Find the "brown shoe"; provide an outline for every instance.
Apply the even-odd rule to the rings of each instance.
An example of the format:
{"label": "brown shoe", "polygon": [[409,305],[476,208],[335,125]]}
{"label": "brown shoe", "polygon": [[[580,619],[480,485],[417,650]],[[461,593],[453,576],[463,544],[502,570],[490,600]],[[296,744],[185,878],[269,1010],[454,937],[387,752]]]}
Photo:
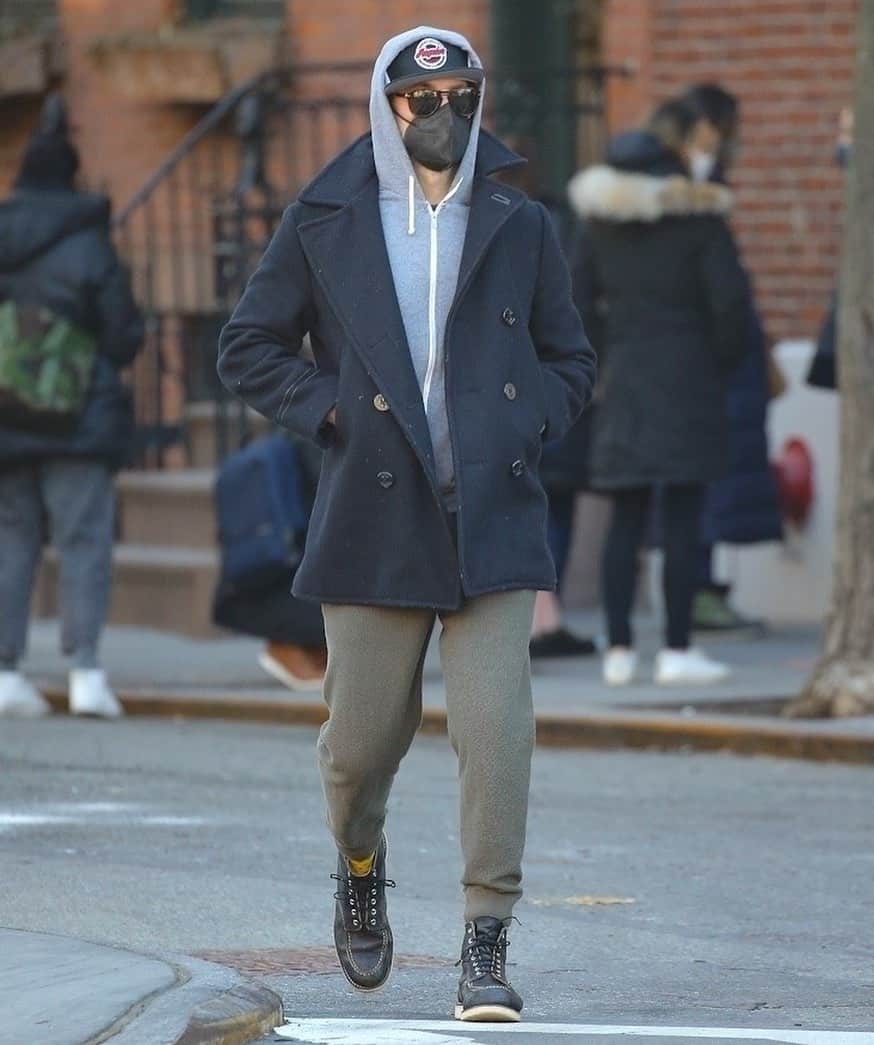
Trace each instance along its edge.
{"label": "brown shoe", "polygon": [[291,644],[270,642],[259,655],[258,660],[262,668],[287,687],[294,690],[320,690],[323,682],[327,664],[327,651],[317,647],[307,647]]}

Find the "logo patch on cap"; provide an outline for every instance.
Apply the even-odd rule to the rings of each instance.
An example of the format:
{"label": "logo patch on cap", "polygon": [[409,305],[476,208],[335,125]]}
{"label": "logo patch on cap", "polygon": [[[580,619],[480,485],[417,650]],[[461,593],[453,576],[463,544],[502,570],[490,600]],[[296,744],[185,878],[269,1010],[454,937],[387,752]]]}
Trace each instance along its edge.
{"label": "logo patch on cap", "polygon": [[417,44],[414,54],[414,60],[418,66],[425,70],[432,71],[442,68],[447,63],[448,55],[446,46],[441,42],[433,38],[425,38]]}

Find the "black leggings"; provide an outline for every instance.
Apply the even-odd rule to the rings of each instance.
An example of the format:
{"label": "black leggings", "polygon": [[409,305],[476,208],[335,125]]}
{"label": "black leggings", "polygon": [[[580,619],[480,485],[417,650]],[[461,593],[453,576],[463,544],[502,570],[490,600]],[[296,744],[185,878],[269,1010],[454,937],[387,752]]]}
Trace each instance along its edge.
{"label": "black leggings", "polygon": [[[667,621],[667,647],[679,650],[688,648],[691,625],[691,612],[697,577],[699,534],[704,487],[698,483],[662,487],[661,506],[664,558],[663,584]],[[613,514],[603,558],[603,585],[610,646],[630,647],[633,643],[630,619],[638,572],[639,553],[645,537],[654,491],[652,486],[617,491],[612,494]]]}

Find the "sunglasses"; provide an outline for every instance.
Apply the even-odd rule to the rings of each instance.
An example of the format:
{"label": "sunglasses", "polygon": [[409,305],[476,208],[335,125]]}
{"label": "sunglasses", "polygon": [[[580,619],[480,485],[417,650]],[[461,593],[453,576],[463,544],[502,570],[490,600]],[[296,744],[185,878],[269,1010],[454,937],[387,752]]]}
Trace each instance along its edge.
{"label": "sunglasses", "polygon": [[480,89],[475,86],[466,86],[443,91],[425,87],[419,87],[399,94],[406,99],[411,111],[415,117],[428,117],[437,112],[442,103],[442,98],[446,97],[451,108],[456,115],[465,118],[471,118],[476,111],[480,97]]}

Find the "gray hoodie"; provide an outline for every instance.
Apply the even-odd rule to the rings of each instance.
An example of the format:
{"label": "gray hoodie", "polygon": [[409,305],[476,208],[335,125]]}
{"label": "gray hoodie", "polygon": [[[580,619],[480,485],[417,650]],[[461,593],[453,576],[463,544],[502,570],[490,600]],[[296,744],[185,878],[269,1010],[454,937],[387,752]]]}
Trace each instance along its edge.
{"label": "gray hoodie", "polygon": [[392,38],[384,46],[375,63],[371,87],[370,116],[376,169],[379,181],[379,204],[384,236],[396,292],[413,363],[423,398],[435,459],[438,482],[450,507],[454,505],[454,467],[446,405],[444,375],[444,337],[447,317],[455,295],[468,218],[483,102],[472,120],[470,142],[446,198],[434,208],[429,204],[417,179],[385,90],[388,66],[405,47],[425,37],[434,37],[467,50],[473,66],[480,68],[482,63],[467,40],[457,33],[423,25]]}

